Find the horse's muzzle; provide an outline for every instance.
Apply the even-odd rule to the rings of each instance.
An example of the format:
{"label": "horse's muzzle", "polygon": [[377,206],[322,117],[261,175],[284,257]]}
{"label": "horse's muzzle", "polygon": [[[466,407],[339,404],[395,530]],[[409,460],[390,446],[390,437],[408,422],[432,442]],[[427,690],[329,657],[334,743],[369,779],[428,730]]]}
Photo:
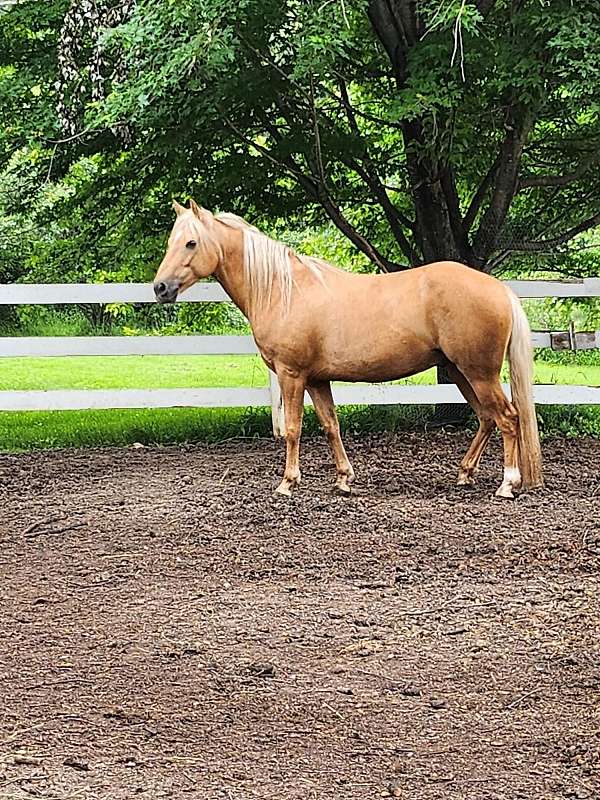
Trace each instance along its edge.
{"label": "horse's muzzle", "polygon": [[161,281],[154,284],[154,291],[156,299],[159,303],[173,303],[176,301],[179,289],[181,285],[179,281]]}

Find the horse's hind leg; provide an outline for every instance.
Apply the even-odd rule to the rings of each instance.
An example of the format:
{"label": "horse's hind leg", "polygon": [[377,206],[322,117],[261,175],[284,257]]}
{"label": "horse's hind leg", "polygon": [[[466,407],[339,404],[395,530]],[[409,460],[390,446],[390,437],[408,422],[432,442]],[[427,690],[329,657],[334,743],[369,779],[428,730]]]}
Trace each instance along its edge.
{"label": "horse's hind leg", "polygon": [[457,485],[474,485],[474,476],[478,469],[481,458],[496,425],[492,416],[485,414],[470,383],[459,369],[453,364],[448,364],[447,369],[450,376],[474,411],[479,420],[479,428],[460,464],[457,481]]}
{"label": "horse's hind leg", "polygon": [[484,414],[493,418],[503,437],[504,455],[504,468],[503,481],[495,494],[500,497],[513,498],[514,492],[519,490],[521,486],[521,476],[518,463],[518,414],[515,408],[505,395],[498,378],[497,377],[490,381],[473,381],[472,385]]}
{"label": "horse's hind leg", "polygon": [[281,390],[284,408],[285,421],[286,461],[283,479],[275,492],[291,497],[292,489],[300,483],[299,450],[302,422],[305,383],[303,378],[290,374],[285,371],[277,372]]}
{"label": "horse's hind leg", "polygon": [[315,411],[328,440],[335,463],[337,474],[336,487],[344,494],[350,494],[350,484],[354,478],[354,471],[347,456],[340,434],[339,423],[332,395],[330,383],[326,381],[308,384],[307,389],[313,402]]}
{"label": "horse's hind leg", "polygon": [[457,485],[473,485],[474,481],[474,476],[478,470],[481,458],[495,427],[495,423],[493,419],[483,417],[479,419],[479,427],[466,454],[461,462],[457,481]]}

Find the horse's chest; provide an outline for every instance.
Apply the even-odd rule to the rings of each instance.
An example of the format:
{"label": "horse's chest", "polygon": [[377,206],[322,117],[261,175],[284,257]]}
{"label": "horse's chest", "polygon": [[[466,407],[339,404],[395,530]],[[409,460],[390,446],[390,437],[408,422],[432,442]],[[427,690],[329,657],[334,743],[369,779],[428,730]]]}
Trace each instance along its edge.
{"label": "horse's chest", "polygon": [[260,332],[254,331],[254,338],[258,349],[263,359],[271,369],[278,364],[288,366],[302,371],[317,359],[320,346],[319,337],[315,338],[306,334],[306,331],[299,327],[295,329],[291,327],[287,330]]}

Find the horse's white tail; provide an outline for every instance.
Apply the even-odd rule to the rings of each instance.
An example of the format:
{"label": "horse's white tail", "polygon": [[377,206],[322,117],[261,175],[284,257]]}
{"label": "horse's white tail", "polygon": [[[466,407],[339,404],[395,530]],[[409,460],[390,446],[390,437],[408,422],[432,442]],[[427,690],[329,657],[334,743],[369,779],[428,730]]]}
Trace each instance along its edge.
{"label": "horse's white tail", "polygon": [[531,342],[531,333],[528,321],[518,298],[512,291],[508,289],[512,308],[512,329],[508,351],[508,357],[510,368],[510,380],[513,404],[519,415],[518,435],[519,465],[524,488],[535,488],[543,485],[541,450],[533,394],[533,350]]}

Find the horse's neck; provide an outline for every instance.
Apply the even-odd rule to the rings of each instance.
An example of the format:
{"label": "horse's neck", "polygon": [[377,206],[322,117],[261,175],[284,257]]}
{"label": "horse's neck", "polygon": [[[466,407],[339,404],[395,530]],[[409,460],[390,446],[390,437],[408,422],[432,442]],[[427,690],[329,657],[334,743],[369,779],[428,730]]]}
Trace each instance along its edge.
{"label": "horse's neck", "polygon": [[245,279],[243,263],[243,236],[233,237],[224,248],[220,264],[213,274],[214,278],[218,281],[235,304],[247,318],[249,318],[250,300],[250,291]]}
{"label": "horse's neck", "polygon": [[224,246],[221,262],[213,274],[215,278],[221,285],[236,305],[249,320],[252,327],[260,322],[264,315],[269,313],[272,308],[281,304],[282,298],[279,282],[276,278],[272,287],[272,291],[268,305],[261,304],[257,309],[252,309],[251,288],[248,284],[247,276],[244,267],[244,243],[243,236],[237,236],[231,238]]}

